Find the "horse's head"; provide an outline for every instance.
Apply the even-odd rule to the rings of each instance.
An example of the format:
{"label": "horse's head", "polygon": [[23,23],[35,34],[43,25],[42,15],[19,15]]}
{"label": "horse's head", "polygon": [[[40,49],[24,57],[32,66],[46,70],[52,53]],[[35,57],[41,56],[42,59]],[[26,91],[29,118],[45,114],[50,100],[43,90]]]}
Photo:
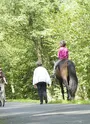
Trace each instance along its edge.
{"label": "horse's head", "polygon": [[57,83],[57,79],[56,75],[57,77],[56,72],[56,63],[57,62],[53,61],[53,71],[51,75],[50,76],[52,80],[52,83],[53,85],[56,81]]}

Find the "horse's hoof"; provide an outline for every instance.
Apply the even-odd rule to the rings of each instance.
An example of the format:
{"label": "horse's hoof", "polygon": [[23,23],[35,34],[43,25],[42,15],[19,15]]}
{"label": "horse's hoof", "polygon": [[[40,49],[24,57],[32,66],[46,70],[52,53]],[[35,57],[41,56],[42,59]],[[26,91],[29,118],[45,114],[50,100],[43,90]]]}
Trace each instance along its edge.
{"label": "horse's hoof", "polygon": [[71,97],[67,97],[67,100],[70,101],[73,99]]}

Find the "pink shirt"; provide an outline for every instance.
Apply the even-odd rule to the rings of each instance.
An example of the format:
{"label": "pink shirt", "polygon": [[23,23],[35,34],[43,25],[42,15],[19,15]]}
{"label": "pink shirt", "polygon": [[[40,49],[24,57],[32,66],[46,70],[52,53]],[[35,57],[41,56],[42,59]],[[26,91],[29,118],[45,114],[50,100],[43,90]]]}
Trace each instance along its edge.
{"label": "pink shirt", "polygon": [[60,60],[64,59],[68,59],[68,49],[65,47],[60,47],[60,48],[58,52],[58,57]]}

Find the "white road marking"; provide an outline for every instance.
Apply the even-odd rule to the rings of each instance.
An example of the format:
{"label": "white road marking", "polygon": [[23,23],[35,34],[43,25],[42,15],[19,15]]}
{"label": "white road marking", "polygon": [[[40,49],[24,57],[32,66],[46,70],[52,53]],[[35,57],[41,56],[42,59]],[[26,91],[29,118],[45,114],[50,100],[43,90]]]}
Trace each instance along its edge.
{"label": "white road marking", "polygon": [[[86,114],[90,114],[90,110],[83,110],[79,111],[75,111],[61,112],[48,112],[50,113],[42,112],[44,113],[36,112],[32,113],[31,116],[35,117],[44,116],[57,115],[63,115],[61,114],[66,115],[79,115]],[[6,113],[0,114],[0,117],[8,117],[6,116],[11,117],[9,116],[23,115],[30,114],[30,112],[14,112],[12,113]]]}
{"label": "white road marking", "polygon": [[83,110],[79,111],[75,111],[63,112],[54,112],[46,113],[36,114],[32,116],[47,116],[50,115],[48,116],[53,115],[58,115],[62,114],[67,115],[75,115],[86,114],[90,114],[90,110]]}
{"label": "white road marking", "polygon": [[0,115],[0,117],[7,117],[8,115],[8,117],[12,116],[25,114],[29,114],[31,112],[16,112],[14,113],[4,113]]}

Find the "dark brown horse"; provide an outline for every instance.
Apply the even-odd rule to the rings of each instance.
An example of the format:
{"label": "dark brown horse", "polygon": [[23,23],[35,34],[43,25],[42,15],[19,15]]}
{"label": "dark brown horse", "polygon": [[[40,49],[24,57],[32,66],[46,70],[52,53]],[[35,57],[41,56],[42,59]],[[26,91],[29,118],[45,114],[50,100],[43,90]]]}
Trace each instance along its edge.
{"label": "dark brown horse", "polygon": [[61,60],[63,61],[59,61],[57,65],[54,65],[54,68],[55,76],[59,81],[59,82],[61,89],[63,99],[65,99],[64,96],[64,85],[66,87],[67,93],[67,100],[71,100],[75,98],[75,94],[77,89],[78,83],[78,79],[76,73],[75,67],[74,63],[70,60]]}

